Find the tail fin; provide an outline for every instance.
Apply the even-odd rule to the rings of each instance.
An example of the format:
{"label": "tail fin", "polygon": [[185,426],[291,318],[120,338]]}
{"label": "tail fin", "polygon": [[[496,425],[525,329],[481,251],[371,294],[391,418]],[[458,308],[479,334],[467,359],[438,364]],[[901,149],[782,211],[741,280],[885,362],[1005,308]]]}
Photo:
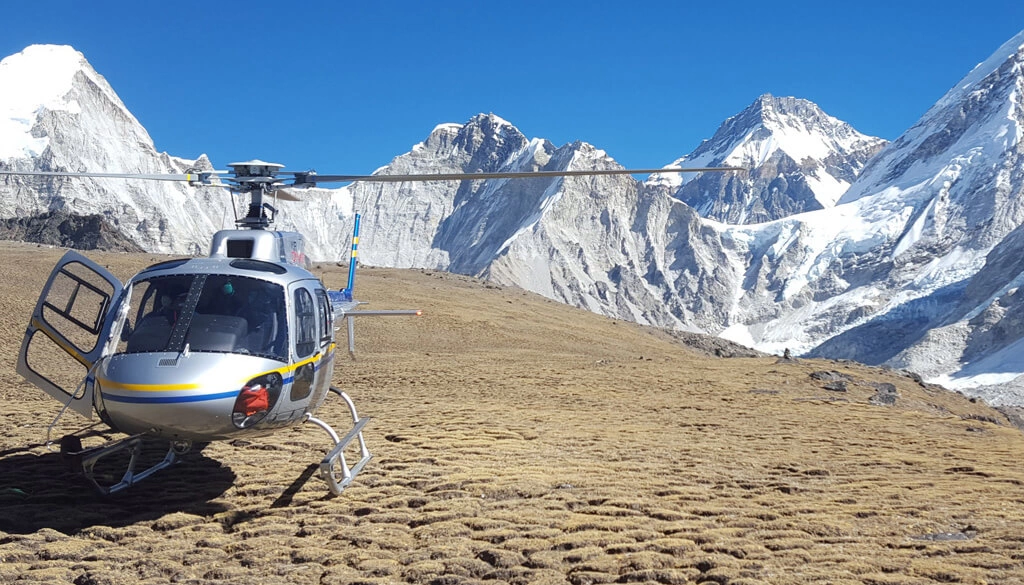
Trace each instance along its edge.
{"label": "tail fin", "polygon": [[358,261],[358,246],[361,214],[356,213],[354,220],[354,227],[352,239],[350,256],[348,278],[347,285],[345,290],[350,298],[354,287],[355,272]]}
{"label": "tail fin", "polygon": [[354,338],[354,316],[419,315],[423,313],[419,310],[385,310],[359,311],[353,310],[364,302],[356,301],[353,297],[352,292],[354,285],[355,272],[358,261],[358,244],[361,215],[357,213],[355,219],[349,265],[348,282],[346,288],[340,291],[328,291],[328,295],[335,310],[341,313],[337,316],[346,318],[349,352],[354,360],[355,355]]}

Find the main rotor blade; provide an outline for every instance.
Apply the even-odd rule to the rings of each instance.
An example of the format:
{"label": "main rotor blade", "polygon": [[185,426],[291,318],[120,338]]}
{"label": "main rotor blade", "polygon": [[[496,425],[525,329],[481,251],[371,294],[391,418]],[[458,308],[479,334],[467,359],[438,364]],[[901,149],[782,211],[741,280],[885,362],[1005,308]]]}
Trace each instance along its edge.
{"label": "main rotor blade", "polygon": [[199,182],[219,173],[223,173],[227,171],[204,171],[195,173],[179,174],[153,174],[119,173],[71,172],[21,171],[0,171],[0,175],[17,176],[67,177],[80,178],[101,178],[134,179],[187,182]]}
{"label": "main rotor blade", "polygon": [[296,173],[295,185],[327,182],[413,182],[500,179],[543,178],[579,176],[626,175],[640,174],[700,172],[745,171],[744,167],[726,167],[635,169],[575,170],[555,171],[468,173],[416,174],[394,175],[322,175],[314,173]]}

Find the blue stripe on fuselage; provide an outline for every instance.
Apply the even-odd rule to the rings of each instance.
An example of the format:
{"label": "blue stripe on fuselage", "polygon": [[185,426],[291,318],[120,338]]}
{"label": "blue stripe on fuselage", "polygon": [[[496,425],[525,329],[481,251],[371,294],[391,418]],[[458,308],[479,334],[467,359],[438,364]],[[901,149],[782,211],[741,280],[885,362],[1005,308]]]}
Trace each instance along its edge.
{"label": "blue stripe on fuselage", "polygon": [[141,396],[122,396],[110,394],[103,392],[102,397],[104,401],[127,403],[160,404],[165,403],[183,403],[216,400],[228,398],[235,398],[238,394],[240,390],[231,390],[233,391],[211,394],[165,397]]}
{"label": "blue stripe on fuselage", "polygon": [[[125,403],[148,404],[184,403],[207,401],[238,397],[237,396],[241,389],[213,394],[178,396],[169,397],[147,396],[121,396],[101,391],[102,398],[106,401]],[[315,372],[319,370],[333,359],[335,351],[330,352],[313,362]],[[287,377],[283,377],[283,384],[290,384],[294,382],[294,371]]]}

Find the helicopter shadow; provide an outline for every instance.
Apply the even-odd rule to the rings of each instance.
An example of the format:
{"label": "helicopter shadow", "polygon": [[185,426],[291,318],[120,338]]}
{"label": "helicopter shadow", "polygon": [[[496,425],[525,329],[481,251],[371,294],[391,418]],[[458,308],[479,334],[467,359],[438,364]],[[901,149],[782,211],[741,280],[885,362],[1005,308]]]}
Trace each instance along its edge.
{"label": "helicopter shadow", "polygon": [[47,527],[71,536],[93,526],[123,527],[139,522],[155,520],[173,512],[181,512],[209,516],[228,510],[229,506],[214,500],[223,495],[234,483],[236,477],[233,471],[218,461],[194,451],[182,457],[178,464],[158,472],[139,484],[113,495],[103,496],[81,475],[72,470],[59,453],[24,453],[0,458],[0,531],[12,534],[30,534]]}

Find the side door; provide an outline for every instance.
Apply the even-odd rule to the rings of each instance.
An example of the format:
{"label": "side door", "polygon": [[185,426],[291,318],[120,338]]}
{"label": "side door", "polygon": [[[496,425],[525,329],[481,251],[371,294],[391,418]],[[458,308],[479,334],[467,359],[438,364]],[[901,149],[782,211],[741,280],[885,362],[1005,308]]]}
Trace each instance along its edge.
{"label": "side door", "polygon": [[319,364],[319,351],[316,307],[312,291],[301,281],[288,286],[293,308],[292,362],[296,364],[293,383],[290,393],[290,400],[307,406],[315,387],[317,368]]}
{"label": "side door", "polygon": [[24,337],[17,364],[17,372],[55,399],[88,418],[92,416],[92,385],[84,382],[92,366],[101,357],[109,341],[111,327],[115,319],[112,310],[114,302],[119,299],[123,288],[122,283],[106,270],[76,251],[68,251],[55,266],[40,295]]}
{"label": "side door", "polygon": [[318,350],[322,356],[321,362],[317,370],[316,380],[314,386],[314,396],[311,402],[314,408],[318,408],[326,397],[332,381],[334,365],[334,340],[333,311],[325,289],[317,288],[315,292],[317,308],[318,336]]}

